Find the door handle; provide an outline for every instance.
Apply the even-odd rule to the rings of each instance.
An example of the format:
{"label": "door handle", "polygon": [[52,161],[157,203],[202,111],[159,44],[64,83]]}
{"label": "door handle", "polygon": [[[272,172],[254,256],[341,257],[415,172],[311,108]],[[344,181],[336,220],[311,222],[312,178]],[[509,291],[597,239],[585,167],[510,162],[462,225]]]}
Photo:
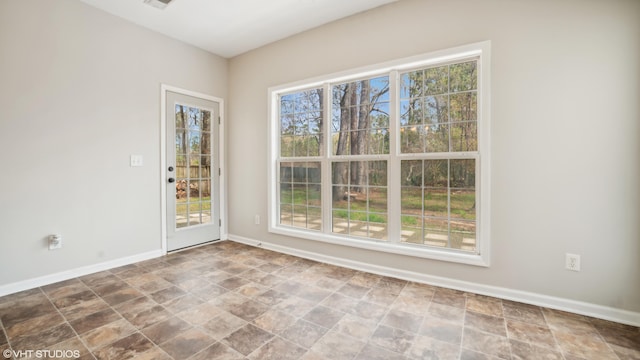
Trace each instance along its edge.
{"label": "door handle", "polygon": [[176,180],[173,178],[168,178],[168,182],[171,183],[172,183]]}

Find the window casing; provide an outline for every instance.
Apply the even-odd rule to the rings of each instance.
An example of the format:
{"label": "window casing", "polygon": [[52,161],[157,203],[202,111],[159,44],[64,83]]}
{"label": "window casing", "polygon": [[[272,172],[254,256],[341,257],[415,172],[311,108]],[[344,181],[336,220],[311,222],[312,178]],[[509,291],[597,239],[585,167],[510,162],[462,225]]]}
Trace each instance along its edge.
{"label": "window casing", "polygon": [[394,253],[483,266],[489,266],[489,76],[490,42],[483,42],[330,76],[269,89],[270,103],[269,232]]}

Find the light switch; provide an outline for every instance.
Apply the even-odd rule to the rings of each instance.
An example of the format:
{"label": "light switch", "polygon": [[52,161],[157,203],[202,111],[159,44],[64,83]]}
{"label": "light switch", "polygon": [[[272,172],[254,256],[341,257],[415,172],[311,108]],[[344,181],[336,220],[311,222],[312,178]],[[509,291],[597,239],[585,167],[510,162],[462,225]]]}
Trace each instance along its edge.
{"label": "light switch", "polygon": [[130,166],[133,167],[139,167],[143,166],[143,156],[141,155],[131,155],[130,158]]}

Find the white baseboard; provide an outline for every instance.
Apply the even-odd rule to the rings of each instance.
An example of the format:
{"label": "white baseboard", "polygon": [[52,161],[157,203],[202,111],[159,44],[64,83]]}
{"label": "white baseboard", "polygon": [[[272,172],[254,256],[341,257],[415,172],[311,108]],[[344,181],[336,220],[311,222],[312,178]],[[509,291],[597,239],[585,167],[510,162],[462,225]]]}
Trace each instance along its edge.
{"label": "white baseboard", "polygon": [[86,275],[134,263],[151,259],[162,256],[162,249],[116,259],[100,263],[64,271],[39,277],[3,285],[0,285],[0,296],[2,296],[38,287],[47,285],[77,277]]}
{"label": "white baseboard", "polygon": [[634,326],[640,326],[640,313],[583,302],[512,289],[481,284],[409,271],[371,264],[330,256],[315,253],[248,238],[228,233],[229,240],[253,246],[258,246],[270,250],[321,262],[390,277],[469,292],[559,310]]}

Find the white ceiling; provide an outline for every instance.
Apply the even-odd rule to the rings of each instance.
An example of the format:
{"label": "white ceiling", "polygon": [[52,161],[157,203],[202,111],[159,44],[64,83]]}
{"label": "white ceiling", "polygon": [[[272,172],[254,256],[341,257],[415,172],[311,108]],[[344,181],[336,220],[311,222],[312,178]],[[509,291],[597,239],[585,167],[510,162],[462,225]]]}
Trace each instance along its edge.
{"label": "white ceiling", "polygon": [[173,0],[163,11],[144,3],[143,0],[80,0],[85,3],[150,29],[224,57],[228,58],[321,25],[398,0]]}

